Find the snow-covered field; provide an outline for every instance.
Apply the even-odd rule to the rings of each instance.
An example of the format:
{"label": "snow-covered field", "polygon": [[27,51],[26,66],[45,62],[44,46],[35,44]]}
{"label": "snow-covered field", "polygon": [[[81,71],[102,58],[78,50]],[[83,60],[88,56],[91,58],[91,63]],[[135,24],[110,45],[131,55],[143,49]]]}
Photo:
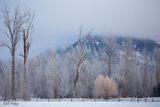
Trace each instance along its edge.
{"label": "snow-covered field", "polygon": [[160,102],[76,102],[78,101],[74,102],[68,102],[64,101],[66,102],[18,102],[11,104],[12,103],[8,104],[4,104],[3,102],[0,102],[0,107],[160,107]]}
{"label": "snow-covered field", "polygon": [[12,102],[6,101],[8,102],[0,101],[0,107],[160,107],[160,102],[146,102],[142,101],[138,102],[136,101],[132,101],[132,102],[128,100],[129,101],[125,100],[121,101],[120,102],[115,100],[111,100],[107,101],[103,100],[101,102],[101,100],[99,101],[87,100],[81,101],[83,100],[73,100],[72,102],[69,100],[64,100],[58,101],[60,100],[55,100],[51,101],[53,100],[48,101],[46,100],[42,100],[37,102],[38,101],[34,100],[28,102],[20,101]]}

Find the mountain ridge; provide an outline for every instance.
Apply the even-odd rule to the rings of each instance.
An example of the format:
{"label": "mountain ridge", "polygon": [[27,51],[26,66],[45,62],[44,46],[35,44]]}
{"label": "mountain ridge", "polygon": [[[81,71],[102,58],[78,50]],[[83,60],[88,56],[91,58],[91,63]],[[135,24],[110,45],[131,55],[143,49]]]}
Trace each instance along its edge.
{"label": "mountain ridge", "polygon": [[94,36],[88,35],[90,36],[86,36],[79,39],[74,43],[69,46],[66,49],[62,50],[58,50],[58,53],[67,53],[79,47],[80,46],[80,42],[83,42],[84,47],[88,50],[93,54],[96,52],[96,53],[100,53],[107,45],[107,41],[110,37],[111,38],[115,40],[116,47],[120,50],[122,50],[123,47],[124,49],[124,46],[127,42],[128,41],[130,40],[132,43],[133,48],[134,46],[134,50],[140,53],[142,53],[146,51],[146,52],[151,53],[153,52],[155,48],[160,48],[160,43],[156,41],[150,39],[146,39],[131,37],[125,37],[119,36],[115,37],[103,36]]}

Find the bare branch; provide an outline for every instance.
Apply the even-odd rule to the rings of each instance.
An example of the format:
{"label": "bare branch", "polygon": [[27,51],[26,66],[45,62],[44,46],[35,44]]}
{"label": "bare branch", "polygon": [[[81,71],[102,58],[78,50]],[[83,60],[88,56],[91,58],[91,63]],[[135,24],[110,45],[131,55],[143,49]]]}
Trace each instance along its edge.
{"label": "bare branch", "polygon": [[[9,38],[11,46],[4,44],[1,45],[6,47],[10,50],[12,57],[12,69],[11,67],[12,71],[12,98],[15,99],[15,59],[16,47],[18,43],[20,40],[20,36],[22,32],[22,29],[23,25],[26,21],[25,19],[26,15],[20,12],[19,8],[16,8],[13,15],[10,15],[10,12],[8,8],[6,6],[3,12],[4,24],[7,30],[5,33],[8,38]],[[22,54],[21,56],[23,56]]]}
{"label": "bare branch", "polygon": [[20,54],[19,55],[24,58],[24,55]]}
{"label": "bare branch", "polygon": [[1,47],[5,47],[9,49],[10,53],[12,53],[11,47],[9,45],[5,44],[0,44]]}

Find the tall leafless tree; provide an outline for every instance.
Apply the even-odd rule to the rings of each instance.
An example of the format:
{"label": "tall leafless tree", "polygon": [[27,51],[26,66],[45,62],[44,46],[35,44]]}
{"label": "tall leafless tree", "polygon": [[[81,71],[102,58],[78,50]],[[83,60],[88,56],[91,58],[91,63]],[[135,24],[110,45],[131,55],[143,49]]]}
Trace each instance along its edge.
{"label": "tall leafless tree", "polygon": [[158,87],[158,84],[160,84],[160,48],[156,48],[154,51],[154,57],[156,65],[156,82],[158,83],[156,83]]}
{"label": "tall leafless tree", "polygon": [[29,54],[29,52],[31,44],[31,37],[33,30],[33,23],[34,15],[32,15],[30,11],[27,11],[26,16],[26,22],[24,23],[23,30],[23,56],[21,53],[20,56],[22,56],[24,59],[24,63],[23,61],[24,65],[24,69],[23,80],[23,98],[24,100],[28,100],[29,96],[28,89],[27,74],[27,66]]}
{"label": "tall leafless tree", "polygon": [[146,55],[146,51],[143,59],[144,63],[144,69],[143,82],[143,87],[144,95],[146,95],[147,85],[147,68],[149,65],[149,58],[147,54]]}
{"label": "tall leafless tree", "polygon": [[4,21],[4,26],[6,27],[6,31],[5,33],[7,37],[8,38],[10,43],[1,43],[1,46],[7,47],[9,50],[11,54],[12,58],[12,69],[11,67],[12,73],[12,86],[11,93],[12,99],[16,99],[15,92],[15,60],[17,45],[20,40],[21,33],[22,31],[22,27],[25,22],[25,19],[26,15],[21,13],[19,8],[17,7],[14,12],[15,13],[11,15],[11,14],[8,8],[6,6],[3,11],[2,10]]}
{"label": "tall leafless tree", "polygon": [[133,59],[134,55],[133,52],[134,54],[134,49],[133,44],[131,39],[127,39],[127,40],[124,47],[124,57],[125,61],[124,72],[124,76],[126,80],[127,74],[130,70],[131,68],[130,69],[131,62],[132,62],[134,58]]}
{"label": "tall leafless tree", "polygon": [[[134,62],[133,64],[134,60],[134,50],[133,43],[132,39],[129,38],[125,41],[124,46],[124,52],[123,56],[124,60],[123,70],[125,71],[123,71],[124,77],[124,81],[123,86],[124,84],[123,90],[124,90],[123,94],[124,96],[128,95],[131,90],[132,84],[130,83],[133,82],[134,76],[134,72],[133,68],[134,64],[133,66]],[[132,78],[132,81],[131,80]]]}
{"label": "tall leafless tree", "polygon": [[[74,93],[76,88],[76,87],[79,77],[80,67],[82,63],[86,60],[87,56],[87,52],[85,51],[84,44],[81,38],[82,36],[83,26],[81,26],[80,29],[79,36],[80,50],[78,59],[78,63],[76,69],[76,76],[74,82],[74,92],[72,93],[76,94]],[[89,33],[88,34],[89,36]]]}
{"label": "tall leafless tree", "polygon": [[111,72],[111,68],[113,61],[113,60],[115,56],[115,50],[116,46],[115,45],[115,41],[113,37],[111,37],[107,38],[107,39],[106,43],[107,41],[106,45],[105,52],[107,56],[106,60],[108,65],[108,77],[111,77],[112,71]]}

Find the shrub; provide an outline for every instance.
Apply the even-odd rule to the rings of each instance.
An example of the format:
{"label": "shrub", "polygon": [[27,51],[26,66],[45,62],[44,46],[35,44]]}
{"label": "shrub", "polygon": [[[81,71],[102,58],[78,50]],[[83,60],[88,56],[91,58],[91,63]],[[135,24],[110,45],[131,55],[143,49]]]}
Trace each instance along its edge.
{"label": "shrub", "polygon": [[95,83],[95,96],[99,98],[107,98],[114,97],[118,96],[118,86],[116,82],[107,76],[105,77],[101,75],[100,75],[96,78]]}

